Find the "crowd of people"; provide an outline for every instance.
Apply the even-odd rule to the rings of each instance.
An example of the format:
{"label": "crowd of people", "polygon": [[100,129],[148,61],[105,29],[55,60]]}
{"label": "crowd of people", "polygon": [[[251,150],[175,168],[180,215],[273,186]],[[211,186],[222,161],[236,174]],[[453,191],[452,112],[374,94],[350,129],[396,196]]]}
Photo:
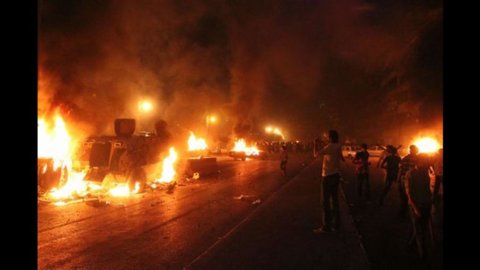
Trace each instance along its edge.
{"label": "crowd of people", "polygon": [[[437,153],[430,155],[419,153],[418,147],[414,145],[409,146],[409,154],[402,158],[398,154],[398,148],[388,144],[385,153],[380,159],[376,166],[386,171],[383,190],[379,196],[378,205],[381,207],[393,184],[397,184],[400,197],[400,204],[399,215],[404,216],[410,213],[412,225],[412,235],[408,244],[417,246],[420,257],[425,257],[428,235],[433,241],[433,232],[431,215],[432,207],[438,204],[442,198],[439,194],[440,187],[443,183],[443,149],[439,149]],[[334,232],[340,228],[339,204],[338,199],[338,189],[340,181],[340,162],[345,162],[339,142],[339,134],[332,129],[328,134],[329,142],[324,148],[314,147],[314,157],[323,156],[322,173],[323,226],[313,231],[315,233]],[[353,162],[356,166],[355,171],[357,183],[357,195],[359,201],[366,200],[367,204],[371,204],[370,175],[370,166],[369,155],[366,144],[362,144],[360,150],[355,155]],[[434,183],[432,188],[430,175],[434,174]]]}
{"label": "crowd of people", "polygon": [[265,140],[265,141],[256,142],[256,146],[261,150],[269,154],[280,153],[285,150],[288,152],[305,153],[311,153],[314,145],[313,142],[297,141],[269,141]]}

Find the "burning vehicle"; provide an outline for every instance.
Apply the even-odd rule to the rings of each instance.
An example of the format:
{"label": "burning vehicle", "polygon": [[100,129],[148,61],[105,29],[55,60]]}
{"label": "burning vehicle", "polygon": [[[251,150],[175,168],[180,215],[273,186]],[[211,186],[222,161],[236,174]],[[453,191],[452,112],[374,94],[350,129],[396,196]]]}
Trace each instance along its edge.
{"label": "burning vehicle", "polygon": [[[115,119],[115,135],[107,136],[90,136],[78,147],[79,143],[74,143],[61,117],[58,114],[55,118],[54,128],[48,129],[43,119],[39,120],[38,178],[39,194],[45,198],[59,202],[81,198],[94,194],[106,194],[117,197],[126,196],[133,193],[143,192],[148,183],[152,188],[157,183],[172,183],[176,174],[174,164],[177,160],[177,153],[173,147],[168,148],[170,135],[166,131],[166,123],[160,121],[155,125],[156,133],[143,132],[135,135],[135,119]],[[168,154],[166,158],[161,158]]]}
{"label": "burning vehicle", "polygon": [[86,180],[96,182],[102,182],[107,176],[111,177],[117,182],[127,183],[129,190],[134,190],[136,185],[138,192],[143,192],[148,180],[154,179],[153,175],[156,171],[157,165],[161,160],[161,153],[167,150],[169,141],[167,137],[161,136],[162,132],[158,129],[156,134],[144,132],[139,134],[134,134],[135,128],[135,119],[115,119],[115,136],[92,136],[87,139],[81,150],[79,158],[80,167],[88,168],[85,177]]}

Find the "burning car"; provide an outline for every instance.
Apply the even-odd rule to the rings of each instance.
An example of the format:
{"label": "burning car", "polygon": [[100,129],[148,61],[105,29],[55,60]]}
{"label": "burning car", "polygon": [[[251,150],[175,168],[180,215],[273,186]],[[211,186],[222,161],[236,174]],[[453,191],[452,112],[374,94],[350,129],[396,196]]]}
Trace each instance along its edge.
{"label": "burning car", "polygon": [[135,119],[115,119],[115,135],[111,136],[92,136],[88,138],[84,144],[79,157],[79,161],[88,167],[85,179],[89,181],[102,182],[108,174],[117,181],[127,183],[130,190],[133,190],[138,182],[139,193],[143,190],[148,180],[153,178],[152,174],[156,171],[157,164],[162,161],[160,153],[166,150],[168,145],[168,138],[153,133],[144,133],[134,134],[135,128]]}

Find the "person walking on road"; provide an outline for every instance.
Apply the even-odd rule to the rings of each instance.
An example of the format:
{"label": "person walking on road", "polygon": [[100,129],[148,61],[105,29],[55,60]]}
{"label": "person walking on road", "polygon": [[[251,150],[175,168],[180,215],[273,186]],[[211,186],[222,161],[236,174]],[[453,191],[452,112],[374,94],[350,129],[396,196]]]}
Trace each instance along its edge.
{"label": "person walking on road", "polygon": [[357,181],[357,187],[358,201],[360,202],[362,196],[363,186],[365,186],[366,191],[365,193],[367,202],[370,202],[371,196],[370,192],[369,169],[370,164],[369,159],[369,154],[367,150],[367,145],[362,143],[361,147],[361,151],[357,152],[354,158],[353,163],[357,165],[356,169]]}
{"label": "person walking on road", "polygon": [[341,147],[339,143],[339,137],[338,132],[334,130],[330,130],[328,135],[329,139],[329,142],[323,149],[314,151],[314,158],[318,157],[319,155],[323,155],[322,174],[322,191],[323,213],[323,226],[314,230],[314,233],[331,232],[339,229],[340,225],[339,205],[338,196],[338,189],[340,181],[340,160],[345,161],[342,154]]}
{"label": "person walking on road", "polygon": [[381,167],[382,169],[386,169],[385,183],[383,191],[380,197],[379,204],[381,207],[383,204],[384,200],[386,196],[390,190],[392,183],[396,182],[398,178],[399,166],[401,159],[397,154],[397,149],[392,146],[388,146],[387,150],[389,154],[388,155],[382,162]]}
{"label": "person walking on road", "polygon": [[280,168],[282,171],[283,176],[286,176],[287,174],[287,170],[288,154],[287,149],[285,145],[282,146],[281,159]]}
{"label": "person walking on road", "polygon": [[417,155],[419,151],[417,145],[410,145],[409,150],[409,154],[402,159],[400,165],[400,172],[398,184],[398,188],[400,196],[400,216],[404,217],[407,213],[408,209],[408,204],[407,197],[405,189],[405,177],[407,172],[411,169],[415,167],[417,163]]}

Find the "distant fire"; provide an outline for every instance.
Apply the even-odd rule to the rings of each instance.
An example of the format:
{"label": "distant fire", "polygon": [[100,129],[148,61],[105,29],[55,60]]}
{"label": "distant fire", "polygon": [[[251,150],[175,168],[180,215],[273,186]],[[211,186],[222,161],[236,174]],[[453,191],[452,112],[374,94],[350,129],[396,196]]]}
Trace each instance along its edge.
{"label": "distant fire", "polygon": [[164,159],[163,162],[162,173],[160,178],[154,181],[157,183],[172,183],[175,178],[176,173],[174,165],[178,157],[176,152],[174,148],[172,146],[169,150],[169,156]]}
{"label": "distant fire", "polygon": [[237,152],[243,152],[248,156],[255,156],[260,154],[258,148],[257,148],[254,146],[247,146],[247,145],[244,139],[240,139],[236,141],[234,147],[232,151]]}
{"label": "distant fire", "polygon": [[439,151],[437,150],[441,148],[441,146],[438,141],[433,138],[429,137],[424,137],[414,140],[413,144],[417,146],[419,150],[420,153],[433,153]]}
{"label": "distant fire", "polygon": [[207,149],[207,145],[205,139],[196,137],[193,132],[190,132],[190,135],[188,141],[188,150],[191,151],[205,150]]}

